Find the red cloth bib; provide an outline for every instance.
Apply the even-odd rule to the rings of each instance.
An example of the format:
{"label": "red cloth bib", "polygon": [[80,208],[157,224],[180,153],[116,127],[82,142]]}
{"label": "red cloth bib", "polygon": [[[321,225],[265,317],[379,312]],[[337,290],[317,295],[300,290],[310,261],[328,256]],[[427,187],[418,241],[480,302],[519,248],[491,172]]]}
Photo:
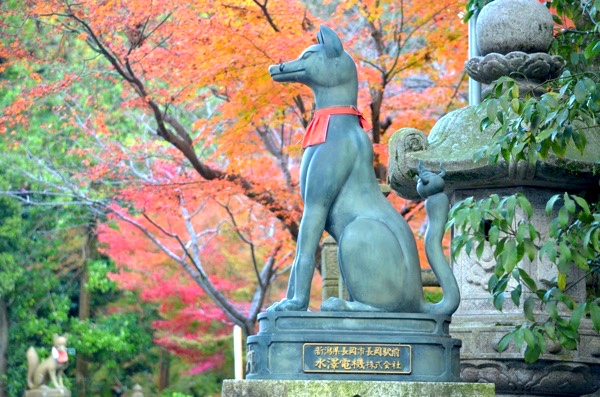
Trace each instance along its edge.
{"label": "red cloth bib", "polygon": [[319,109],[314,112],[313,117],[307,128],[302,142],[302,146],[304,149],[310,146],[317,145],[325,142],[326,140],[329,121],[331,115],[347,114],[358,115],[360,126],[367,131],[371,129],[371,127],[361,113],[355,107],[345,106],[340,107],[331,107]]}
{"label": "red cloth bib", "polygon": [[59,351],[58,358],[57,357],[57,362],[62,363],[66,363],[68,360],[68,354],[67,352],[63,350],[64,351]]}
{"label": "red cloth bib", "polygon": [[59,363],[66,363],[68,360],[68,354],[66,350],[59,350],[55,347],[53,347],[51,353],[53,358]]}

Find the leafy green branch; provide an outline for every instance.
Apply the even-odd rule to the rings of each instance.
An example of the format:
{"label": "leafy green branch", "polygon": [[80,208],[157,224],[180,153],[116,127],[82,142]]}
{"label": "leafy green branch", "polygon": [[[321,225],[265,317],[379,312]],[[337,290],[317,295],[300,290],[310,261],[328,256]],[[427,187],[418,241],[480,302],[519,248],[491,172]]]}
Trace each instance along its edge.
{"label": "leafy green branch", "polygon": [[[582,197],[566,194],[553,196],[547,203],[546,216],[554,216],[544,234],[536,228],[532,221],[534,212],[531,203],[523,194],[517,193],[503,198],[495,194],[477,201],[471,197],[458,203],[451,209],[449,226],[453,226],[456,232],[452,242],[452,251],[455,259],[463,250],[468,255],[481,259],[486,246],[490,248],[495,262],[494,273],[489,279],[487,287],[495,307],[501,311],[508,295],[516,307],[522,306],[525,321],[502,338],[498,346],[498,351],[505,351],[511,340],[520,351],[526,345],[524,355],[526,362],[535,362],[547,349],[546,338],[570,350],[576,349],[580,339],[579,328],[583,318],[589,316],[596,331],[600,331],[600,298],[596,292],[580,303],[569,293],[571,288],[591,275],[600,273],[600,218],[599,203],[591,205]],[[523,266],[526,260],[533,261],[537,259],[549,261],[557,266],[558,274],[546,285],[538,285]],[[585,275],[573,280],[569,280],[573,263],[583,271]],[[569,319],[565,313],[572,313]],[[556,211],[557,204],[561,204]]]}
{"label": "leafy green branch", "polygon": [[597,117],[600,110],[600,91],[598,87],[598,78],[595,74],[583,75],[572,75],[567,69],[560,78],[553,82],[560,89],[545,93],[538,98],[530,95],[521,96],[517,82],[511,78],[505,77],[498,79],[491,89],[491,95],[478,106],[478,112],[483,116],[480,129],[495,128],[494,134],[498,138],[495,142],[484,147],[476,153],[474,160],[478,161],[486,157],[490,162],[495,163],[501,158],[507,162],[524,160],[535,166],[539,159],[545,160],[551,153],[562,158],[572,144],[582,155],[587,144],[586,131],[597,126]]}

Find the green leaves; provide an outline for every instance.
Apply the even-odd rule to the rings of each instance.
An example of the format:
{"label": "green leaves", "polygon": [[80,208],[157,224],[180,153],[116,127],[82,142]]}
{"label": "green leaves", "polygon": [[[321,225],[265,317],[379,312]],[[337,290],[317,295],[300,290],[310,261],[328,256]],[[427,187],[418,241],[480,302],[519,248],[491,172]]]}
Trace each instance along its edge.
{"label": "green leaves", "polygon": [[529,296],[525,301],[523,307],[524,314],[526,319],[530,321],[535,321],[534,310],[535,301],[533,296]]}
{"label": "green leaves", "polygon": [[478,113],[483,117],[479,127],[483,130],[492,125],[497,126],[496,141],[476,153],[473,158],[476,162],[486,157],[490,163],[495,163],[502,159],[507,162],[516,161],[526,161],[532,164],[544,159],[551,153],[559,157],[564,157],[570,146],[583,153],[587,144],[587,135],[589,128],[597,128],[596,116],[600,110],[600,92],[597,88],[599,77],[595,75],[583,76],[574,76],[567,70],[559,79],[551,83],[557,91],[545,93],[538,98],[527,93],[521,98],[517,82],[505,76],[497,80],[490,91],[490,96],[484,99],[478,107]]}
{"label": "green leaves", "polygon": [[[540,256],[545,256],[551,261],[556,263],[560,273],[567,273],[571,266],[575,265],[584,270],[588,270],[597,268],[599,248],[598,239],[600,232],[600,224],[598,218],[598,203],[591,205],[583,197],[566,194],[560,195],[555,195],[546,203],[546,215],[556,214],[555,206],[562,200],[562,204],[558,209],[557,216],[550,221],[549,235],[550,239],[546,243],[540,252]],[[564,288],[563,276],[558,279]]]}
{"label": "green leaves", "polygon": [[25,239],[22,230],[21,207],[16,200],[4,196],[0,196],[0,299],[6,299],[13,294],[15,286],[19,279],[24,273],[23,265],[18,261],[19,252],[22,248]]}
{"label": "green leaves", "polygon": [[598,332],[600,332],[600,303],[596,300],[590,304],[590,315],[593,325],[594,329]]}
{"label": "green leaves", "polygon": [[526,324],[518,326],[512,331],[503,336],[499,342],[496,350],[500,353],[506,351],[510,343],[513,342],[519,351],[520,351],[525,343],[524,359],[528,363],[533,363],[546,351],[547,347],[543,328]]}
{"label": "green leaves", "polygon": [[[454,226],[455,235],[452,241],[454,259],[462,252],[480,259],[485,249],[492,253],[496,265],[487,285],[494,307],[501,312],[508,298],[517,308],[522,303],[523,315],[526,322],[504,336],[499,343],[498,350],[503,352],[512,341],[519,349],[525,345],[524,357],[527,362],[534,362],[545,352],[547,340],[557,342],[567,349],[576,349],[579,342],[579,328],[586,317],[590,319],[596,331],[600,331],[600,297],[592,294],[585,299],[578,301],[571,295],[572,287],[585,282],[585,276],[573,279],[573,268],[578,267],[589,273],[600,272],[600,224],[599,203],[590,202],[583,197],[566,193],[553,195],[545,205],[545,215],[548,219],[548,230],[538,230],[532,219],[535,211],[531,203],[523,194],[518,194],[502,197],[495,195],[479,200],[469,198],[455,204],[450,213],[449,225]],[[523,266],[524,258],[532,261],[538,258],[555,266],[556,275],[549,285],[539,285]]]}
{"label": "green leaves", "polygon": [[594,40],[588,44],[585,49],[584,52],[585,59],[590,59],[595,57],[600,54],[600,41],[596,40]]}
{"label": "green leaves", "polygon": [[453,254],[457,255],[464,246],[468,255],[475,247],[475,254],[479,260],[482,255],[486,244],[494,248],[494,255],[497,261],[497,267],[500,272],[510,273],[526,254],[531,261],[535,256],[535,246],[534,241],[538,239],[539,234],[534,225],[528,222],[533,215],[533,207],[526,197],[520,193],[500,199],[498,195],[493,195],[489,198],[475,201],[471,198],[457,204],[451,209],[449,225],[455,227],[456,234],[452,242]]}

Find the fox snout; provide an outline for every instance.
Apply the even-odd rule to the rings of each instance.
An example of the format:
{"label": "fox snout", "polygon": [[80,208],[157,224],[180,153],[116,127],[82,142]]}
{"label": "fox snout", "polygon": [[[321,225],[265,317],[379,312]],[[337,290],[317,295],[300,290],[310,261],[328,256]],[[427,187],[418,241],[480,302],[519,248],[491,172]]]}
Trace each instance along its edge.
{"label": "fox snout", "polygon": [[272,78],[277,81],[276,76],[284,71],[285,67],[285,64],[283,63],[276,65],[271,65],[269,68],[269,73]]}
{"label": "fox snout", "polygon": [[285,62],[282,62],[282,63],[274,65],[271,65],[269,68],[269,73],[272,77],[277,74],[280,73],[284,72],[285,68]]}
{"label": "fox snout", "polygon": [[283,62],[279,64],[269,66],[269,74],[275,81],[280,82],[299,82],[304,74],[305,68],[300,64],[298,64],[298,61],[294,61],[290,62]]}
{"label": "fox snout", "polygon": [[269,67],[269,71],[270,75],[271,75],[283,72],[285,69],[285,62],[282,62],[282,63],[274,65],[272,65]]}

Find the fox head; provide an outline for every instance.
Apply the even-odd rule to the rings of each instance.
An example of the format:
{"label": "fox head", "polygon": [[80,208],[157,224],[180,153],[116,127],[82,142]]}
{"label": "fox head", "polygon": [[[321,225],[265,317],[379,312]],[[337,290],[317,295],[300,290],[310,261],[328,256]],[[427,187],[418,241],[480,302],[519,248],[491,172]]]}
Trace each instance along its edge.
{"label": "fox head", "polygon": [[54,342],[53,347],[51,352],[54,359],[59,363],[65,363],[68,361],[67,344],[67,335],[62,335],[54,334]]}
{"label": "fox head", "polygon": [[350,55],[344,51],[341,41],[335,32],[326,26],[322,25],[317,35],[318,44],[311,45],[303,51],[298,59],[269,67],[269,72],[274,81],[281,82],[297,82],[306,85],[312,89],[315,96],[317,108],[328,106],[348,105],[356,106],[358,87],[356,66]]}

